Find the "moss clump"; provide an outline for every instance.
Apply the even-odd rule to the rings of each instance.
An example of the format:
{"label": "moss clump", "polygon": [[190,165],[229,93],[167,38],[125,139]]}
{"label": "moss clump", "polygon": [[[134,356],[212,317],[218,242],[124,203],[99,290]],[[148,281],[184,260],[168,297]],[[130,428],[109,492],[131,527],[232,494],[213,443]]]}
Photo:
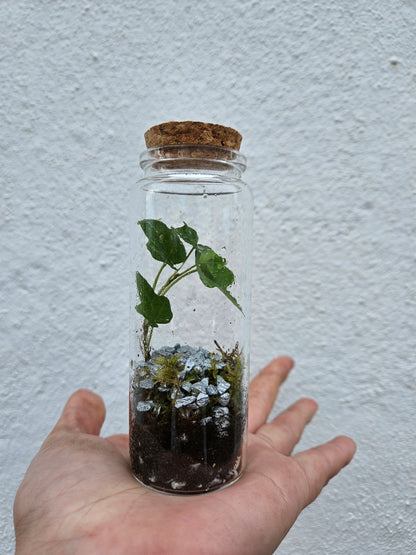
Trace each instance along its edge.
{"label": "moss clump", "polygon": [[170,356],[159,355],[153,360],[157,368],[154,373],[154,378],[155,383],[162,387],[172,386],[179,386],[179,375],[184,369],[185,365],[181,361],[181,353]]}

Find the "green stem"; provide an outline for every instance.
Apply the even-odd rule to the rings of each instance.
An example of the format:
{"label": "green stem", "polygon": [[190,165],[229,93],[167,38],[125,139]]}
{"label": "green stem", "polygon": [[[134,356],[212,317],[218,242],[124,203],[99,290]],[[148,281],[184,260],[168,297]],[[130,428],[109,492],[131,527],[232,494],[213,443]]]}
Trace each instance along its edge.
{"label": "green stem", "polygon": [[[147,340],[147,343],[149,355],[150,355],[150,346],[153,332],[154,328],[155,327],[151,327],[150,333]],[[150,356],[149,357],[150,359]]]}
{"label": "green stem", "polygon": [[[150,341],[148,337],[149,331],[149,323],[147,319],[144,319],[142,329],[142,337],[141,346],[143,355],[146,362],[150,359]],[[153,327],[152,330],[153,332]]]}
{"label": "green stem", "polygon": [[180,271],[184,266],[194,250],[195,250],[195,247],[192,247],[187,255],[185,259],[179,267],[179,268],[174,271],[169,277],[165,283],[160,289],[158,293],[160,295],[165,289],[167,287],[174,281],[176,282],[177,276],[179,275]]}
{"label": "green stem", "polygon": [[172,275],[162,287],[158,292],[158,295],[163,295],[165,294],[175,285],[182,279],[193,273],[197,272],[197,269],[195,265],[193,265],[186,270],[182,273],[177,273]]}
{"label": "green stem", "polygon": [[156,276],[153,284],[153,288],[154,290],[156,286],[160,276],[162,272],[166,266],[166,263],[163,263]]}
{"label": "green stem", "polygon": [[[180,272],[196,247],[192,247],[181,265],[171,275],[160,289],[157,294],[162,295],[169,291],[172,287],[185,277],[197,271],[196,265],[192,265],[181,273]],[[153,333],[154,327],[149,325],[149,323],[146,319],[143,324],[143,354],[146,361],[150,359],[150,346]],[[167,264],[163,262],[155,278],[153,285],[153,290],[154,290],[163,271]]]}
{"label": "green stem", "polygon": [[195,247],[192,247],[186,257],[181,266],[179,267],[177,271],[179,272],[182,269],[186,262],[189,258],[192,253],[195,249]]}

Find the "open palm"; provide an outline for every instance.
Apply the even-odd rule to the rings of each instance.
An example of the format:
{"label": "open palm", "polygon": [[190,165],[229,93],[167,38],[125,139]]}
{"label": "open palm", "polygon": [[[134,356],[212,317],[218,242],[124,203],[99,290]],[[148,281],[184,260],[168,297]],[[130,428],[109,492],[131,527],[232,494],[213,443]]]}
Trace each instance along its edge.
{"label": "open palm", "polygon": [[309,399],[301,399],[270,422],[266,423],[280,386],[294,364],[288,357],[279,357],[267,366],[250,384],[247,464],[246,471],[240,479],[228,488],[201,495],[170,495],[156,492],[142,486],[133,478],[129,465],[128,435],[120,435],[103,438],[98,437],[105,415],[102,399],[90,391],[80,390],[70,397],[59,420],[31,464],[17,493],[15,503],[16,553],[21,554],[141,554],[268,554],[273,553],[304,507],[314,500],[329,479],[351,460],[355,449],[353,441],[341,436],[328,443],[294,455],[290,455],[305,426],[316,412],[317,404]]}

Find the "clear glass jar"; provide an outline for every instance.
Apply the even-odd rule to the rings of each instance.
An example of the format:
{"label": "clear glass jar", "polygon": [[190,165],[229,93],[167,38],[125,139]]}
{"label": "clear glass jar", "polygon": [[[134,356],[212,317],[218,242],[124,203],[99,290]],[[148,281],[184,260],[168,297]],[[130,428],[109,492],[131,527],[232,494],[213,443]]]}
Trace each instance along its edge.
{"label": "clear glass jar", "polygon": [[140,164],[146,175],[134,186],[131,197],[131,314],[130,337],[131,362],[130,383],[130,454],[133,474],[144,485],[167,492],[199,493],[221,488],[235,481],[243,472],[245,461],[249,360],[252,203],[249,187],[240,179],[245,167],[245,159],[238,151],[210,145],[169,145],[150,148],[141,155]]}

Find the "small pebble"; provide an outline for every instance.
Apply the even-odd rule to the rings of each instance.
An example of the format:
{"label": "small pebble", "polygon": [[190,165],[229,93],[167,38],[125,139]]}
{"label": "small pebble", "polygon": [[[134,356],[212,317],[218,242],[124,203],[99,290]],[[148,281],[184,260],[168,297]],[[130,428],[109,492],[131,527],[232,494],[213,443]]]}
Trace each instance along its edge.
{"label": "small pebble", "polygon": [[171,484],[172,489],[180,489],[186,486],[186,482],[182,482],[172,481]]}
{"label": "small pebble", "polygon": [[231,393],[227,392],[220,396],[219,400],[220,404],[224,407],[228,405],[230,400],[230,394]]}
{"label": "small pebble", "polygon": [[150,378],[140,379],[139,385],[141,389],[153,389],[154,385],[154,383],[152,379]]}
{"label": "small pebble", "polygon": [[198,407],[203,407],[207,405],[208,405],[210,400],[208,395],[206,393],[200,392],[196,399],[196,403]]}
{"label": "small pebble", "polygon": [[197,382],[196,382],[191,385],[193,392],[200,392],[205,393],[206,391],[206,385],[201,381]]}
{"label": "small pebble", "polygon": [[206,389],[206,393],[211,396],[219,394],[218,393],[218,388],[213,385],[208,385]]}
{"label": "small pebble", "polygon": [[231,386],[230,383],[229,383],[220,376],[218,376],[217,379],[217,386],[219,394],[221,395],[227,391],[230,387]]}
{"label": "small pebble", "polygon": [[205,426],[207,424],[212,421],[212,417],[208,416],[209,417],[202,418],[200,422],[201,424],[201,425]]}
{"label": "small pebble", "polygon": [[195,402],[196,398],[195,396],[187,396],[180,399],[177,399],[176,403],[175,401],[175,407],[179,409],[179,408],[187,406]]}
{"label": "small pebble", "polygon": [[182,389],[187,392],[190,393],[192,389],[192,384],[189,382],[184,382],[181,386]]}
{"label": "small pebble", "polygon": [[228,407],[217,406],[212,409],[212,412],[215,419],[219,419],[223,418],[228,417],[229,413],[229,411]]}
{"label": "small pebble", "polygon": [[139,401],[137,405],[137,411],[140,412],[146,412],[154,408],[154,402],[150,400],[148,401]]}

